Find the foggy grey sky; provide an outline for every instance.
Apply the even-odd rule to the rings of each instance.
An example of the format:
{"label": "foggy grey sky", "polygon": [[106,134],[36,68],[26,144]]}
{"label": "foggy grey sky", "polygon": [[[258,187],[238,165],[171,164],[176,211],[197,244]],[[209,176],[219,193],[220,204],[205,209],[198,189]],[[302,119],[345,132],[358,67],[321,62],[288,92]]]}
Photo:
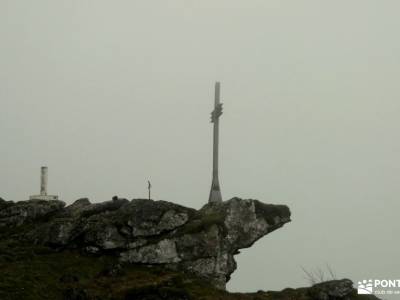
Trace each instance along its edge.
{"label": "foggy grey sky", "polygon": [[310,269],[329,263],[339,276],[356,280],[374,278],[398,279],[400,166],[399,156],[400,70],[400,3],[396,1],[351,0],[321,1],[314,0],[278,1],[174,1],[56,1],[52,0],[22,1],[0,0],[0,198],[22,200],[39,191],[39,173],[41,164],[49,166],[49,192],[57,194],[69,204],[81,197],[88,197],[95,202],[109,200],[114,195],[129,198],[146,197],[147,179],[152,181],[154,197],[199,209],[207,201],[211,180],[212,125],[208,122],[213,103],[213,87],[216,80],[221,81],[221,99],[225,106],[220,125],[220,181],[224,200],[236,196],[287,205],[291,208],[293,222],[264,238],[238,256],[238,268],[228,286],[231,291],[253,291],[306,285],[300,266]]}

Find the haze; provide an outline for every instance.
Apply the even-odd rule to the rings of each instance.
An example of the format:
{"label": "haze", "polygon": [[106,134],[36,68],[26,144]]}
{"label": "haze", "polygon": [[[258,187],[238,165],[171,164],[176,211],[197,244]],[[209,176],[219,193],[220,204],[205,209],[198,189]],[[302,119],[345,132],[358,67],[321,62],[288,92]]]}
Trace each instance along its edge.
{"label": "haze", "polygon": [[147,196],[147,179],[153,183],[153,198],[171,201],[198,209],[207,202],[211,182],[212,152],[212,125],[209,118],[213,107],[214,81],[221,81],[221,98],[225,108],[220,123],[220,180],[223,199],[237,197],[258,199],[266,203],[286,204],[291,208],[293,221],[260,241],[237,256],[238,268],[227,287],[232,291],[276,290],[307,285],[301,266],[307,269],[323,268],[328,263],[339,278],[346,277],[356,282],[362,279],[398,279],[400,166],[399,155],[400,72],[399,1],[348,0],[324,1],[301,0],[295,1],[98,1],[21,1],[1,0],[0,5],[0,196],[8,200],[24,200],[39,191],[40,165],[49,166],[49,193],[58,195],[69,204],[81,197],[89,197],[93,203],[108,200],[115,195],[129,199]]}

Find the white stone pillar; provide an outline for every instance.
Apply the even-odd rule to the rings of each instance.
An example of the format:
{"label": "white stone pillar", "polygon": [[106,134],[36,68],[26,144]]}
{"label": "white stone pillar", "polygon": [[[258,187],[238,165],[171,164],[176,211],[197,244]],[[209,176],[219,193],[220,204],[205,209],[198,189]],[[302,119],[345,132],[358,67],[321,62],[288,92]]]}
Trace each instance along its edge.
{"label": "white stone pillar", "polygon": [[56,195],[48,195],[47,187],[48,183],[48,167],[44,166],[41,167],[40,186],[40,194],[38,195],[33,195],[28,198],[31,200],[49,200],[47,201],[54,200],[58,200],[58,196]]}
{"label": "white stone pillar", "polygon": [[48,175],[48,168],[44,166],[42,167],[41,168],[41,182],[40,195],[45,196],[47,195],[47,191]]}

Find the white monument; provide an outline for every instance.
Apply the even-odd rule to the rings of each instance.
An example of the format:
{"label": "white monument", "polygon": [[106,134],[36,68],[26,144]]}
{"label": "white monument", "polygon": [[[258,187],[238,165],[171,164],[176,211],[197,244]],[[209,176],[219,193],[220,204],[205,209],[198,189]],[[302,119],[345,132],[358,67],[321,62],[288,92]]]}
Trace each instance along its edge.
{"label": "white monument", "polygon": [[218,175],[218,169],[219,135],[219,118],[222,114],[222,103],[220,103],[220,83],[216,81],[215,86],[215,98],[214,109],[211,115],[211,121],[214,125],[213,132],[213,167],[212,180],[212,184],[209,197],[209,203],[215,203],[222,202],[222,199]]}
{"label": "white monument", "polygon": [[40,191],[40,195],[34,195],[30,196],[30,200],[58,200],[58,196],[52,195],[48,195],[47,193],[48,173],[48,168],[46,167],[41,167],[41,180]]}

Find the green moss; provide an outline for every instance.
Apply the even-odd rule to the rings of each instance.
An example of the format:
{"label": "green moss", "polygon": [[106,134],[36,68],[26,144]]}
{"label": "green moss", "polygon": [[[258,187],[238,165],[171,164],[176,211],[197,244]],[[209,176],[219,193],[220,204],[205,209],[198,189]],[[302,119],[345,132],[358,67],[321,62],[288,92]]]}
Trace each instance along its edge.
{"label": "green moss", "polygon": [[[173,298],[186,297],[193,299],[201,299],[193,296],[204,293],[212,295],[226,293],[214,289],[205,283],[200,283],[198,279],[176,272],[169,271],[160,267],[150,267],[139,265],[130,265],[124,266],[123,272],[114,276],[104,275],[104,270],[117,263],[117,257],[103,256],[98,257],[82,255],[77,251],[70,250],[56,251],[46,247],[22,243],[14,239],[1,239],[0,244],[0,300],[49,300],[64,299],[65,293],[81,293],[102,299],[135,299],[133,295],[144,295],[150,293],[169,295]],[[203,299],[213,299],[208,297]]]}
{"label": "green moss", "polygon": [[15,240],[2,240],[0,243],[0,299],[62,299],[63,286],[60,282],[60,278],[65,274],[78,274],[79,280],[83,283],[90,281],[101,269],[105,263],[109,263],[110,260],[116,260],[108,257],[101,258],[85,257],[75,252],[69,251],[57,252],[49,248],[28,244],[20,243]]}
{"label": "green moss", "polygon": [[[57,251],[43,246],[37,246],[17,241],[18,234],[11,237],[0,236],[0,300],[60,300],[65,299],[65,295],[81,295],[85,299],[113,300],[146,299],[185,299],[208,300],[216,299],[227,300],[311,300],[306,289],[286,289],[280,292],[263,292],[243,294],[239,293],[230,293],[216,289],[206,282],[192,276],[168,270],[159,266],[127,265],[119,272],[112,276],[105,271],[117,263],[117,256],[86,256],[74,250]],[[185,229],[193,231],[204,229],[216,224],[221,225],[221,216],[217,214],[205,216],[201,214],[197,220],[201,223]],[[371,299],[354,294],[350,299]]]}

